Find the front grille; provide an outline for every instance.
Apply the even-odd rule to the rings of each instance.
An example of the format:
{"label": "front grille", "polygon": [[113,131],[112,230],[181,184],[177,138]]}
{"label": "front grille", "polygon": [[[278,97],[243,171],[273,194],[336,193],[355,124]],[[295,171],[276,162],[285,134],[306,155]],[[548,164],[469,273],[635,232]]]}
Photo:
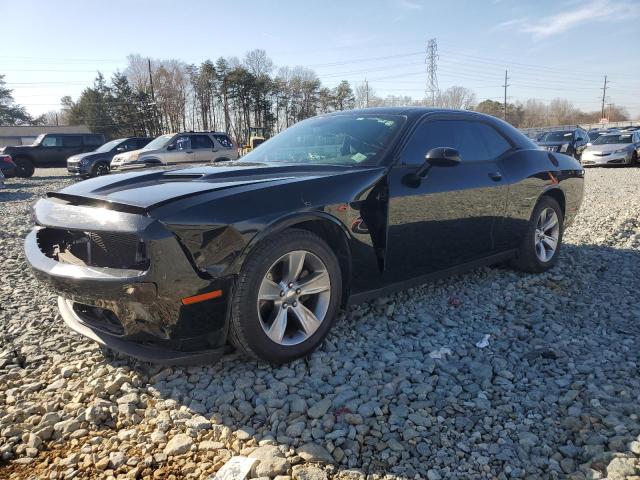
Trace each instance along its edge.
{"label": "front grille", "polygon": [[62,263],[108,268],[132,269],[145,270],[148,266],[145,243],[134,233],[77,231],[53,228],[43,228],[38,231],[37,238],[39,247],[45,255]]}

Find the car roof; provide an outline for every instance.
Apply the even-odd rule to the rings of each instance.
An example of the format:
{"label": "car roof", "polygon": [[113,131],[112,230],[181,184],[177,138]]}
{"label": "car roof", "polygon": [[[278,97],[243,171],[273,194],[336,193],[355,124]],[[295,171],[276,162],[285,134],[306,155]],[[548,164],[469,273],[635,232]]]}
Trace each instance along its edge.
{"label": "car roof", "polygon": [[64,133],[50,132],[46,132],[48,133],[44,133],[44,135],[49,135],[70,136],[76,136],[81,135],[86,136],[90,135],[97,136],[104,136],[104,134],[100,133],[80,132],[82,133],[70,133],[66,132]]}
{"label": "car roof", "polygon": [[320,116],[336,116],[348,114],[359,115],[400,115],[405,116],[411,121],[418,119],[427,114],[434,113],[444,113],[449,114],[471,116],[485,119],[492,122],[502,123],[502,120],[496,117],[482,113],[470,110],[452,109],[412,106],[407,106],[403,107],[376,107],[338,111],[317,115]]}

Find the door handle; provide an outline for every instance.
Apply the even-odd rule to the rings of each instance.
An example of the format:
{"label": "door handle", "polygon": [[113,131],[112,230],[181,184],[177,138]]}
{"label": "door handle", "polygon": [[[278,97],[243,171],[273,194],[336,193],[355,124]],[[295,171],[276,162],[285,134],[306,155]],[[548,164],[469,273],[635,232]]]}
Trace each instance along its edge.
{"label": "door handle", "polygon": [[502,176],[500,172],[492,172],[487,175],[493,180],[496,181],[500,181],[502,178]]}

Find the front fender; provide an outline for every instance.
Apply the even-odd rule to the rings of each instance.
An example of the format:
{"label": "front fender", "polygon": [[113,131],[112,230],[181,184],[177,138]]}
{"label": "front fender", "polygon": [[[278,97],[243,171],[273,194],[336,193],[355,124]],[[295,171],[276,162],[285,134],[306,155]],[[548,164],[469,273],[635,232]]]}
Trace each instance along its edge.
{"label": "front fender", "polygon": [[260,242],[271,235],[303,222],[316,221],[328,222],[341,230],[348,243],[352,238],[348,229],[342,221],[327,212],[317,211],[295,212],[286,215],[275,220],[270,223],[253,237],[246,245],[240,255],[231,267],[234,273],[239,272],[247,257]]}

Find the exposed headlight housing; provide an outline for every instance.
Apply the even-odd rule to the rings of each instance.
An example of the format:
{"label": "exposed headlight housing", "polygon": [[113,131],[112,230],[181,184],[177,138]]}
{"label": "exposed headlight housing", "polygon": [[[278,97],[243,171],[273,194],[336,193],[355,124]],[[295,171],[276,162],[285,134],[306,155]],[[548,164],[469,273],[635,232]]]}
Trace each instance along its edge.
{"label": "exposed headlight housing", "polygon": [[566,144],[562,144],[559,150],[559,151],[563,153],[567,151],[569,146],[569,143],[564,143]]}
{"label": "exposed headlight housing", "polygon": [[627,148],[621,148],[616,150],[612,153],[625,153],[627,152]]}

